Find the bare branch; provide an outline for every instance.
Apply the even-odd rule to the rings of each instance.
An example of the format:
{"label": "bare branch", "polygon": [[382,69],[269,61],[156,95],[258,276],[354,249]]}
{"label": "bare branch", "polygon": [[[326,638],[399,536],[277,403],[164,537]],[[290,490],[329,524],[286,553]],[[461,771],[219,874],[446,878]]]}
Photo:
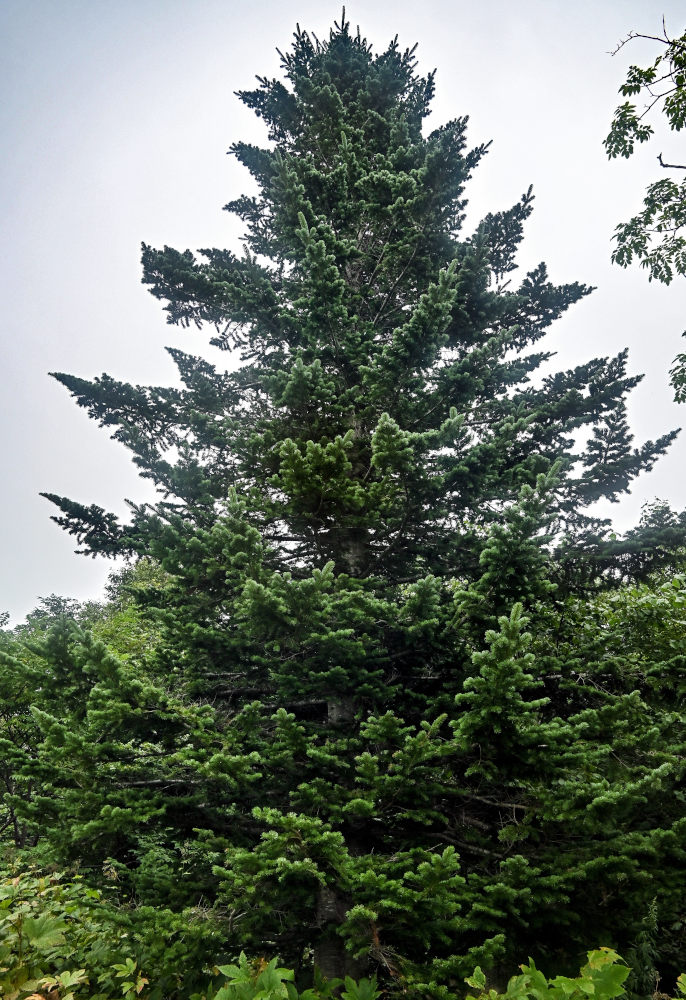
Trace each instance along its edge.
{"label": "bare branch", "polygon": [[629,33],[626,38],[620,40],[615,49],[609,52],[610,55],[614,56],[626,45],[634,39],[641,38],[648,40],[660,42],[662,44],[668,45],[672,42],[667,38],[639,33],[632,30]]}
{"label": "bare branch", "polygon": [[663,168],[670,169],[675,169],[686,170],[686,165],[671,164],[663,162],[662,154],[660,153],[657,158],[660,164]]}
{"label": "bare branch", "polygon": [[660,95],[656,95],[650,103],[646,105],[645,109],[639,117],[638,120],[641,120],[649,113],[660,98],[666,96],[666,94],[662,94]]}
{"label": "bare branch", "polygon": [[630,30],[626,38],[620,40],[616,47],[609,54],[613,56],[617,54],[623,47],[633,40],[638,39],[643,39],[658,42],[671,48],[686,49],[686,44],[680,39],[673,39],[667,33],[664,15],[662,21],[663,32],[661,36],[650,35],[637,32]]}

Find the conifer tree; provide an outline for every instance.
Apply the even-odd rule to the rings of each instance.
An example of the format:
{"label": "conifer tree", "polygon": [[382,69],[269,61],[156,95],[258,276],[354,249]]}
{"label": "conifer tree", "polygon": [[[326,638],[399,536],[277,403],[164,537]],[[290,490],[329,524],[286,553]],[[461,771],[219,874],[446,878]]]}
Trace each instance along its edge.
{"label": "conifer tree", "polygon": [[[599,692],[552,653],[555,641],[533,653],[526,625],[573,599],[648,574],[684,542],[684,517],[663,513],[622,540],[589,511],[600,497],[615,499],[667,449],[675,434],[633,448],[624,401],[639,379],[626,373],[626,352],[534,381],[549,352],[536,346],[554,320],[591,290],[580,284],[552,285],[542,263],[509,289],[532,194],[464,234],[465,185],[487,147],[466,148],[466,118],[427,128],[435,76],[418,76],[414,53],[393,42],[379,55],[343,18],[323,43],[300,29],[282,61],[284,75],[239,96],[268,126],[265,148],[237,142],[231,150],[252,174],[259,192],[226,205],[246,223],[244,253],[143,248],[144,279],[176,324],[214,329],[213,344],[241,352],[242,365],[232,374],[174,349],[181,387],[139,387],[116,381],[56,375],[92,417],[111,429],[162,496],[156,505],[134,505],[127,525],[100,509],[48,494],[61,510],[57,519],[89,554],[146,556],[162,565],[164,583],[138,590],[138,601],[162,635],[150,670],[173,690],[180,721],[175,733],[163,691],[142,689],[100,650],[76,643],[111,692],[123,729],[107,728],[110,755],[93,773],[96,826],[117,784],[117,746],[163,745],[137,727],[147,711],[188,789],[179,811],[175,780],[164,767],[155,793],[132,805],[122,840],[90,844],[92,867],[112,854],[142,893],[139,867],[154,878],[145,844],[205,856],[205,870],[188,881],[188,902],[199,890],[238,916],[231,945],[274,952],[298,965],[310,954],[330,977],[376,962],[386,974],[433,991],[482,966],[514,968],[526,953],[574,963],[586,946],[634,940],[656,887],[683,858],[683,823],[643,805],[679,782],[682,768],[657,714],[642,728],[647,703],[620,678]],[[59,722],[45,718],[44,763],[52,753],[54,786],[69,830],[91,830],[65,776]],[[86,761],[92,733],[107,723],[105,706],[92,696],[74,744]],[[613,893],[620,882],[635,904],[601,911],[588,885]],[[196,736],[204,712],[213,737]]]}

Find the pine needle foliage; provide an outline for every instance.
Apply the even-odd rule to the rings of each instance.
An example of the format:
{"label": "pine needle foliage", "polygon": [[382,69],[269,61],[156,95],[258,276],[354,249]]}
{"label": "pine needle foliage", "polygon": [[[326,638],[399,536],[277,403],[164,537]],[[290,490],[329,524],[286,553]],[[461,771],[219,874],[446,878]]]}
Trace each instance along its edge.
{"label": "pine needle foliage", "polygon": [[[59,668],[87,689],[72,705],[33,711],[43,739],[30,763],[42,793],[18,808],[64,860],[79,857],[92,873],[108,864],[145,901],[183,905],[209,899],[228,919],[233,950],[275,954],[301,970],[313,959],[328,977],[377,973],[401,989],[442,997],[479,963],[497,976],[527,954],[572,970],[587,947],[634,943],[654,897],[661,899],[661,925],[681,919],[672,873],[684,863],[685,822],[674,798],[683,779],[683,727],[651,685],[604,654],[600,637],[585,635],[577,603],[668,564],[684,538],[685,517],[661,510],[622,540],[590,511],[599,498],[615,499],[666,450],[675,434],[633,447],[624,401],[639,379],[626,373],[626,353],[533,380],[550,353],[539,343],[551,324],[591,290],[580,283],[553,285],[543,264],[517,280],[516,254],[533,201],[530,189],[513,208],[489,214],[472,233],[464,233],[465,187],[487,148],[468,149],[464,117],[431,129],[427,124],[435,82],[395,40],[379,55],[343,18],[323,43],[300,29],[282,59],[283,79],[263,79],[239,96],[266,124],[265,147],[236,142],[231,151],[251,173],[258,192],[226,205],[246,223],[244,253],[143,248],[143,278],[175,324],[212,330],[213,344],[240,353],[242,364],[231,374],[174,349],[181,387],[149,387],[55,375],[94,419],[110,429],[161,493],[156,505],[133,505],[129,524],[98,508],[49,494],[86,554],[142,556],[161,567],[154,585],[135,588],[139,612],[155,621],[155,651],[124,661],[74,627],[57,632],[39,651],[46,679]],[[682,670],[682,654],[650,661],[650,676]],[[669,942],[662,963],[675,961]]]}

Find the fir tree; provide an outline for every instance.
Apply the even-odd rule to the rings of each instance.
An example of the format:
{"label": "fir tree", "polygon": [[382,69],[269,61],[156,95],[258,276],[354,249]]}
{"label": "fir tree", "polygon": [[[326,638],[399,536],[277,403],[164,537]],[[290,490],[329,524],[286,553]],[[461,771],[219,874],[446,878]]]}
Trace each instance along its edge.
{"label": "fir tree", "polygon": [[[591,290],[577,283],[554,286],[542,263],[509,290],[532,194],[464,234],[465,185],[487,148],[467,149],[465,118],[426,129],[435,77],[417,75],[414,53],[393,42],[379,55],[343,18],[324,43],[300,30],[282,60],[285,81],[264,79],[240,97],[267,124],[266,148],[236,142],[232,151],[257,181],[258,193],[227,205],[247,225],[244,253],[143,248],[144,279],[176,324],[214,328],[216,346],[241,352],[242,366],[230,375],[191,355],[172,350],[182,387],[141,388],[112,380],[56,376],[97,421],[111,429],[163,496],[155,506],[135,505],[128,525],[100,509],[48,494],[87,554],[149,556],[163,567],[163,581],[136,593],[162,635],[150,668],[174,694],[131,676],[83,638],[76,643],[98,680],[71,743],[94,779],[90,820],[66,775],[60,719],[41,717],[48,736],[39,758],[54,761],[52,778],[66,825],[83,841],[91,836],[90,864],[112,855],[142,893],[164,894],[166,875],[147,891],[141,867],[154,882],[154,851],[190,841],[206,868],[187,882],[188,901],[201,890],[238,915],[232,942],[301,963],[311,950],[327,976],[377,962],[389,975],[437,989],[481,965],[514,964],[528,953],[570,962],[600,935],[634,941],[644,914],[620,903],[601,914],[591,885],[622,887],[640,907],[683,854],[683,826],[675,815],[663,822],[652,806],[657,790],[676,787],[681,767],[659,720],[641,729],[646,702],[620,678],[601,692],[588,689],[550,643],[534,655],[523,625],[585,594],[646,575],[683,543],[685,518],[666,514],[622,540],[588,510],[599,497],[615,499],[666,450],[674,433],[634,449],[625,416],[625,397],[640,379],[626,374],[626,353],[532,381],[549,352],[536,346],[554,320]],[[118,761],[140,784],[117,843],[111,837]],[[144,793],[141,746],[168,758]],[[213,736],[198,736],[208,703]]]}

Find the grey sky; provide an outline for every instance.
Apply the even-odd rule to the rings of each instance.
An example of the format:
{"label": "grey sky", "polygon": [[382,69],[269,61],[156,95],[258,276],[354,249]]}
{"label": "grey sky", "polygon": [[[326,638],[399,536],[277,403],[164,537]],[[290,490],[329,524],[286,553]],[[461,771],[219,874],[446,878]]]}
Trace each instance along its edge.
{"label": "grey sky", "polygon": [[[49,520],[50,505],[37,496],[44,489],[125,514],[124,498],[149,499],[151,488],[138,479],[125,451],[98,428],[45,373],[56,369],[89,377],[103,373],[142,384],[171,382],[175,374],[162,346],[172,344],[209,356],[203,335],[166,326],[160,306],[140,285],[139,243],[195,248],[234,245],[241,230],[220,206],[249,188],[248,175],[225,154],[233,140],[263,141],[263,128],[232,94],[253,84],[255,74],[274,75],[279,71],[275,47],[287,48],[296,22],[322,36],[340,12],[339,4],[266,0],[5,0],[0,7],[0,112],[3,238],[0,426],[2,430],[4,482],[0,510],[1,606],[19,619],[43,596],[54,592],[79,598],[98,597],[111,564],[73,556],[74,542]],[[628,161],[607,163],[602,146],[627,64],[651,58],[652,48],[635,42],[613,59],[607,53],[630,28],[653,33],[664,15],[675,34],[684,29],[683,3],[650,1],[474,0],[357,0],[347,5],[348,16],[379,49],[397,32],[402,46],[417,43],[420,69],[438,68],[434,123],[469,113],[472,144],[493,138],[493,147],[469,187],[469,228],[488,211],[509,207],[533,182],[537,205],[519,258],[526,268],[545,258],[554,281],[583,280],[599,289],[556,324],[549,338],[559,368],[630,346],[630,370],[647,372],[630,405],[631,425],[639,441],[685,423],[685,410],[672,403],[666,375],[686,324],[686,280],[667,288],[650,283],[639,269],[623,271],[609,264],[611,234],[616,223],[636,211],[645,184],[659,175],[656,152],[675,153],[684,143],[669,134]],[[612,513],[620,530],[637,521],[642,503],[656,496],[686,507],[685,435]]]}

